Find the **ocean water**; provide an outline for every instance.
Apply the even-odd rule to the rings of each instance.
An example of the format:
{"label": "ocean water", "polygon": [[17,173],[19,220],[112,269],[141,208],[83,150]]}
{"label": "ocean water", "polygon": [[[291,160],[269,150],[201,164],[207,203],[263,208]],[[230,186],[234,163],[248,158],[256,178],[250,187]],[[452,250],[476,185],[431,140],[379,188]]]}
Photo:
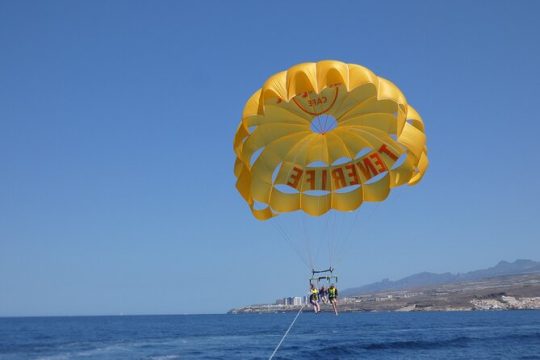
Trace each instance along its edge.
{"label": "ocean water", "polygon": [[[11,318],[0,318],[0,359],[268,359],[294,317],[294,313],[280,314],[144,316]],[[502,311],[498,312],[346,313],[336,316],[329,313],[315,314],[307,311],[301,314],[273,359],[529,359],[540,359],[540,311]]]}

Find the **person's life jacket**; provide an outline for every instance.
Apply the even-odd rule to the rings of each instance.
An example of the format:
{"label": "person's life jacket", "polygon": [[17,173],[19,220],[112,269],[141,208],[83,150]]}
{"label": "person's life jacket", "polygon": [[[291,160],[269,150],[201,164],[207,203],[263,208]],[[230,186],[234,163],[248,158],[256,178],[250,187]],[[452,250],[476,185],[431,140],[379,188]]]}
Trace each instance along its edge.
{"label": "person's life jacket", "polygon": [[318,291],[315,287],[315,289],[311,289],[311,294],[310,299],[313,300],[318,300]]}
{"label": "person's life jacket", "polygon": [[330,298],[336,298],[337,296],[337,289],[334,287],[332,287],[328,289],[329,297]]}

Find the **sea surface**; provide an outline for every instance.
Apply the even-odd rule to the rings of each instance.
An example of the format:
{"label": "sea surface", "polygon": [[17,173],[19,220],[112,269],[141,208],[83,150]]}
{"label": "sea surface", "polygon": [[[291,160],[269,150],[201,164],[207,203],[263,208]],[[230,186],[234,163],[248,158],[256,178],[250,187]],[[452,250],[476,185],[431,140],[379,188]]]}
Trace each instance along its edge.
{"label": "sea surface", "polygon": [[[295,313],[277,314],[129,316],[0,318],[0,359],[268,359],[295,317]],[[329,313],[315,314],[306,311],[300,315],[273,359],[530,359],[540,359],[540,311],[380,313],[345,313],[338,316]]]}

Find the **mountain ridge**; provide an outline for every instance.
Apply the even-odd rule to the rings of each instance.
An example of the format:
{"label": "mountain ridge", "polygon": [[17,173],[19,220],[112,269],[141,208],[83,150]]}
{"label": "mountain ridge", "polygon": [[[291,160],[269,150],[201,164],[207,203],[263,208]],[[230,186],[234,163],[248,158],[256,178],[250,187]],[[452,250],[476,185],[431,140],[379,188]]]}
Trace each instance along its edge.
{"label": "mountain ridge", "polygon": [[479,280],[497,276],[524,274],[533,273],[540,273],[540,262],[526,259],[518,259],[513,262],[501,261],[494,266],[489,268],[454,274],[449,272],[443,273],[421,272],[396,280],[384,279],[380,281],[362,286],[346,289],[340,292],[344,296],[352,296],[377,292],[386,291],[402,290],[427,286],[457,283],[467,281]]}

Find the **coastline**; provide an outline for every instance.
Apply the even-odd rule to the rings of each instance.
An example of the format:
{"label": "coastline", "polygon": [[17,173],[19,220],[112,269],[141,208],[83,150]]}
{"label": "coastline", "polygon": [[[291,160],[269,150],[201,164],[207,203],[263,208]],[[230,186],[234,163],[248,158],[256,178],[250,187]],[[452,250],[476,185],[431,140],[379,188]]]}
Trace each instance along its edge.
{"label": "coastline", "polygon": [[[469,311],[540,310],[540,274],[525,274],[490,278],[481,280],[402,290],[380,292],[343,297],[338,300],[339,312],[396,312],[441,311]],[[229,310],[228,314],[253,313],[273,313],[298,311],[303,305],[265,304],[256,304]],[[321,303],[321,311],[333,311],[330,305]]]}

